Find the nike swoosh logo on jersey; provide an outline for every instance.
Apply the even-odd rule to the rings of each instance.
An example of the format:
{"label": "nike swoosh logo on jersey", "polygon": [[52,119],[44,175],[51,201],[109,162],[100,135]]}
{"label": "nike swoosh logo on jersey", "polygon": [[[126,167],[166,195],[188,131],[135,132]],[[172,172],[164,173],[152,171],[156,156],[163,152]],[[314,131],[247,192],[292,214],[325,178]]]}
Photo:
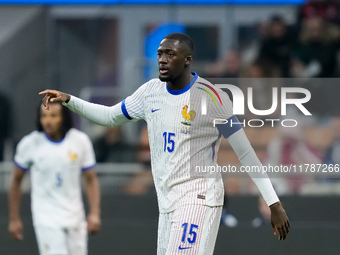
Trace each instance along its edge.
{"label": "nike swoosh logo on jersey", "polygon": [[193,247],[182,247],[180,245],[178,249],[180,250],[189,249]]}
{"label": "nike swoosh logo on jersey", "polygon": [[161,109],[151,109],[152,114],[153,113]]}

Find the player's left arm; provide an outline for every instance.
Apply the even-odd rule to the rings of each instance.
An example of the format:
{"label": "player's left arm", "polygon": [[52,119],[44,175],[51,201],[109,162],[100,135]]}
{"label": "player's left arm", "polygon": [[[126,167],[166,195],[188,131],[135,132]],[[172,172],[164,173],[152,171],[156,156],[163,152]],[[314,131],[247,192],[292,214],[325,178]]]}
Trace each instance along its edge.
{"label": "player's left arm", "polygon": [[87,217],[88,229],[88,233],[90,234],[94,234],[98,232],[100,228],[101,224],[100,213],[100,187],[98,179],[95,172],[94,167],[83,172],[85,178],[86,184],[86,191],[90,209]]}
{"label": "player's left arm", "polygon": [[[214,107],[212,100],[209,101],[211,105],[211,116],[215,119],[223,119],[227,116],[230,116],[225,124],[220,124],[216,126],[222,136],[226,138],[237,155],[240,161],[243,166],[256,166],[260,169],[262,169],[262,165],[250,143],[239,121],[235,115],[233,115],[232,104],[227,94],[223,92],[219,91],[219,95],[221,98],[221,104],[224,107]],[[278,240],[284,240],[290,229],[290,223],[285,211],[282,206],[269,178],[267,174],[260,173],[248,172],[248,174],[252,179],[256,185],[271,211],[271,223],[274,230],[274,235],[278,234]]]}
{"label": "player's left arm", "polygon": [[[278,240],[284,240],[289,232],[290,227],[290,223],[286,213],[277,195],[267,174],[263,173],[248,172],[249,175],[255,183],[270,209],[271,211],[271,223],[274,230],[274,235],[278,234]],[[250,143],[243,129],[240,127],[227,132],[228,134],[227,138],[231,146],[237,155],[240,161],[243,166],[257,166],[261,169],[262,165]],[[222,135],[224,130],[219,130],[222,131]]]}

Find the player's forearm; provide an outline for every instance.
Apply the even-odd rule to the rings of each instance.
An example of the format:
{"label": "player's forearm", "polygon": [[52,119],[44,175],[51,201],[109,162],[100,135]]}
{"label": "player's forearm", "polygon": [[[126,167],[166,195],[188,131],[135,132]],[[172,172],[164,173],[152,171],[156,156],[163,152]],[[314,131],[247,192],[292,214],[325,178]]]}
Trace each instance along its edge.
{"label": "player's forearm", "polygon": [[[279,201],[279,200],[270,180],[267,174],[266,173],[249,171],[248,174],[256,185],[267,204],[269,206]],[[260,172],[262,168],[262,165],[255,152],[251,147],[251,150],[246,154],[240,160],[243,166],[257,166],[257,168]]]}
{"label": "player's forearm", "polygon": [[274,189],[270,180],[267,174],[260,172],[262,165],[244,132],[244,130],[240,129],[228,138],[230,144],[234,150],[243,166],[252,166],[252,167],[256,166],[259,172],[255,172],[248,171],[248,174],[252,179],[258,188],[260,192],[265,200],[268,206],[272,205],[279,200]]}
{"label": "player's forearm", "polygon": [[10,189],[8,194],[9,208],[9,217],[10,221],[20,220],[20,206],[22,193],[21,192],[21,183],[16,182],[18,181],[13,181],[13,182]]}
{"label": "player's forearm", "polygon": [[87,194],[90,210],[90,214],[95,214],[99,216],[100,214],[100,188],[98,180],[96,177],[94,177],[88,180],[87,181]]}
{"label": "player's forearm", "polygon": [[74,96],[72,96],[68,103],[64,105],[72,111],[85,118],[99,125],[111,127],[117,126],[122,124],[128,122],[128,120],[124,115],[121,109],[121,105],[120,103],[110,107],[92,103],[85,101]]}

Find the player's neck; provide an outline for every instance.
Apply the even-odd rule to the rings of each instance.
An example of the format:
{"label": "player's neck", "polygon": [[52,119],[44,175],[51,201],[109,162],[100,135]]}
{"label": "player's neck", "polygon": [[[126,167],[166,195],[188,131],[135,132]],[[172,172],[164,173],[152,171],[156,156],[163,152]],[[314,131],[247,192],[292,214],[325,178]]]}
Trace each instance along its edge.
{"label": "player's neck", "polygon": [[192,72],[189,72],[182,75],[182,76],[175,80],[170,82],[167,82],[167,87],[172,90],[177,91],[182,89],[186,87],[191,81],[193,77],[194,76],[190,73]]}
{"label": "player's neck", "polygon": [[61,141],[64,137],[64,135],[60,132],[61,133],[57,132],[59,133],[49,134],[45,133],[47,137],[51,140],[55,142],[57,142]]}

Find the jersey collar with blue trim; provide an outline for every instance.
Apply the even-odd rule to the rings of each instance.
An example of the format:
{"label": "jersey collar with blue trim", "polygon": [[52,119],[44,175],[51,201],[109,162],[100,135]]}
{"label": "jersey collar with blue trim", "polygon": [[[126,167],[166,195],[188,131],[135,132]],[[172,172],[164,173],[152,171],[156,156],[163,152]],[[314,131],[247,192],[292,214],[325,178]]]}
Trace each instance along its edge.
{"label": "jersey collar with blue trim", "polygon": [[167,91],[171,94],[174,95],[179,95],[184,93],[188,91],[193,84],[194,84],[198,77],[198,75],[194,72],[190,73],[194,76],[190,82],[187,86],[180,90],[174,91],[176,90],[172,90],[166,86]]}

